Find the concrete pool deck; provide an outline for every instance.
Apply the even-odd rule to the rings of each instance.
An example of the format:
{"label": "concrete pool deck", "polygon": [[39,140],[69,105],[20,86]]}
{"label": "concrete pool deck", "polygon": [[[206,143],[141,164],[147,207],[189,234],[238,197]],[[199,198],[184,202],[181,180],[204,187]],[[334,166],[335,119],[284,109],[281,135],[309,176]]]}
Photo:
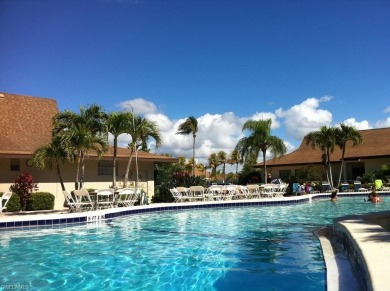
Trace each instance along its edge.
{"label": "concrete pool deck", "polygon": [[[347,264],[340,257],[335,250],[331,236],[337,234],[351,253],[361,269],[363,276],[363,281],[367,290],[389,290],[390,282],[390,235],[389,230],[390,211],[369,214],[343,217],[334,219],[334,233],[318,231],[317,235],[321,244],[327,272],[327,290],[360,290],[348,284],[349,270],[343,270]],[[245,200],[172,203],[154,203],[149,205],[115,208],[86,212],[68,213],[68,209],[53,211],[40,211],[24,213],[3,213],[0,217],[0,230],[14,230],[48,228],[58,228],[70,225],[94,223],[98,224],[110,219],[127,215],[139,214],[162,211],[230,207],[264,205],[285,205],[310,202],[319,199],[329,199],[330,193],[314,194],[276,198],[268,198]],[[338,196],[366,196],[368,193],[339,193]],[[348,275],[340,277],[343,273]]]}

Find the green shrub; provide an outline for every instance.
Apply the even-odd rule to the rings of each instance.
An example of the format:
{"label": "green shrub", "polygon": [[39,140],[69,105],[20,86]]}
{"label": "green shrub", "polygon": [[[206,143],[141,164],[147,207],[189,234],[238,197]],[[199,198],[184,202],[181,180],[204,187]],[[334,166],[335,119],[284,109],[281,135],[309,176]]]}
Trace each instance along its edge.
{"label": "green shrub", "polygon": [[[6,212],[12,212],[19,211],[20,209],[20,199],[18,195],[14,193],[11,197],[7,204],[7,209],[3,211]],[[0,196],[4,195],[3,194],[3,192],[0,192]]]}
{"label": "green shrub", "polygon": [[30,211],[41,210],[50,210],[54,209],[54,203],[55,197],[53,194],[46,192],[35,192],[34,194],[33,192],[28,202],[28,208],[26,208]]}

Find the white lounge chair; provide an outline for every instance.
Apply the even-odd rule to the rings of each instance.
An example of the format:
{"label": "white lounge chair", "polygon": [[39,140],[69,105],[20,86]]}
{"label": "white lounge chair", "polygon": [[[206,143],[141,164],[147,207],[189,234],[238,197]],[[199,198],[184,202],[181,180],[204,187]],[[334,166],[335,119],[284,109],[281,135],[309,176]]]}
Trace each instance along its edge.
{"label": "white lounge chair", "polygon": [[110,188],[108,189],[103,189],[97,190],[96,203],[97,208],[112,208],[114,204],[114,189]]}
{"label": "white lounge chair", "polygon": [[114,204],[119,207],[121,206],[128,207],[132,206],[138,201],[139,197],[139,195],[137,195],[137,193],[136,189],[128,188],[124,188],[120,190],[116,196]]}
{"label": "white lounge chair", "polygon": [[249,192],[246,186],[244,186],[238,185],[237,187],[236,185],[236,190],[235,194],[233,198],[238,200],[247,199],[249,198]]}
{"label": "white lounge chair", "polygon": [[181,193],[182,197],[182,200],[185,201],[193,201],[191,194],[189,190],[189,188],[184,187],[180,186],[178,187],[174,187]]}
{"label": "white lounge chair", "polygon": [[67,190],[63,190],[62,192],[64,196],[67,207],[68,205],[69,211],[70,212],[76,212],[80,210],[81,210],[81,204],[80,207],[76,201],[75,201],[73,197]]}
{"label": "white lounge chair", "polygon": [[205,196],[207,200],[222,200],[222,191],[223,187],[219,185],[211,185],[206,191]]}
{"label": "white lounge chair", "polygon": [[202,186],[192,186],[189,188],[190,194],[191,192],[191,197],[193,201],[204,201],[204,192],[205,194],[204,187]]}
{"label": "white lounge chair", "polygon": [[260,188],[261,194],[261,196],[267,198],[271,198],[275,197],[275,186],[272,184],[265,184],[264,186]]}
{"label": "white lounge chair", "polygon": [[0,215],[3,211],[4,209],[5,211],[7,207],[6,206],[8,203],[13,193],[11,192],[5,192],[0,198]]}
{"label": "white lounge chair", "polygon": [[247,195],[248,199],[256,199],[260,198],[260,186],[257,184],[249,184],[245,187],[247,187],[248,193]]}
{"label": "white lounge chair", "polygon": [[95,208],[95,204],[92,200],[89,193],[86,189],[81,189],[79,190],[74,190],[75,200],[77,207],[80,207],[80,210],[86,209],[90,210],[94,210],[96,207]]}

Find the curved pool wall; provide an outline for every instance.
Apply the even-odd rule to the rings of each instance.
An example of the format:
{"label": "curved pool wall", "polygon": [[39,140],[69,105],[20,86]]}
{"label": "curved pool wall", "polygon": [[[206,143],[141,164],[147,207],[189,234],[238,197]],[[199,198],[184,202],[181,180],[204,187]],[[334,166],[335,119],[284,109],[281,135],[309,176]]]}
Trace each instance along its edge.
{"label": "curved pool wall", "polygon": [[[319,194],[311,194],[299,196],[293,196],[277,198],[267,198],[248,200],[236,200],[220,201],[198,202],[170,203],[160,203],[141,206],[137,206],[114,208],[93,211],[73,213],[22,213],[14,213],[0,216],[0,231],[7,230],[19,230],[25,228],[55,228],[80,224],[98,224],[119,217],[155,212],[168,211],[180,211],[192,209],[219,208],[241,207],[252,206],[273,206],[288,205],[302,203],[309,203],[313,200],[324,199],[330,199],[330,193],[321,193]],[[367,192],[351,192],[347,193],[339,193],[337,197],[349,197],[358,196],[362,197],[367,196]],[[390,195],[390,192],[383,192],[379,194],[385,196]]]}

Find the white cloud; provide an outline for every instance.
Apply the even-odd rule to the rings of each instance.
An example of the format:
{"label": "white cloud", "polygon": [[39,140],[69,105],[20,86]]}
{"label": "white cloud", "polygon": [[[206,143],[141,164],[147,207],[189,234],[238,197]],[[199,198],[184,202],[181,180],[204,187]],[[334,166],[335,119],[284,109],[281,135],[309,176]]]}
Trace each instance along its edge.
{"label": "white cloud", "polygon": [[297,105],[292,106],[290,109],[284,110],[281,108],[276,110],[276,116],[280,118],[285,118],[284,123],[286,127],[286,131],[289,136],[293,136],[297,140],[302,140],[304,136],[308,133],[312,131],[318,130],[321,126],[331,126],[332,118],[332,113],[326,110],[320,109],[319,108],[320,103],[327,102],[333,98],[329,96],[325,96],[320,98],[309,98],[303,102]]}
{"label": "white cloud", "polygon": [[[333,96],[324,96],[319,98],[312,97],[307,99],[301,103],[293,106],[287,109],[280,108],[273,112],[257,112],[249,116],[241,117],[236,116],[233,112],[226,112],[222,114],[213,114],[207,113],[201,116],[197,117],[199,129],[196,138],[195,153],[197,162],[200,162],[206,165],[209,157],[211,153],[217,153],[224,150],[229,157],[239,139],[243,137],[242,126],[249,119],[253,120],[272,119],[272,134],[277,136],[283,138],[285,132],[294,139],[297,145],[290,141],[284,140],[287,149],[287,153],[294,151],[307,133],[318,130],[323,126],[333,126],[332,121],[333,117],[331,112],[320,108],[321,104],[331,101]],[[175,157],[183,156],[188,159],[192,157],[192,153],[193,139],[192,135],[178,135],[176,133],[180,124],[184,122],[189,115],[177,120],[172,120],[167,116],[159,112],[156,105],[142,98],[125,101],[119,104],[122,109],[129,110],[133,106],[135,114],[143,115],[156,123],[160,131],[162,139],[162,145],[159,149],[155,149],[154,144],[151,142],[151,151],[156,153],[163,154],[168,153]],[[343,123],[354,127],[359,130],[372,128],[367,120],[358,121],[352,117],[345,120]],[[121,135],[119,138],[119,146],[126,146],[131,140],[130,135]],[[376,127],[390,127],[390,117],[386,120],[377,122]],[[271,154],[267,152],[267,159],[271,158]],[[263,159],[259,156],[259,162]]]}
{"label": "white cloud", "polygon": [[390,113],[390,106],[384,109],[384,113]]}
{"label": "white cloud", "polygon": [[342,123],[345,125],[351,126],[358,130],[363,130],[370,129],[372,128],[367,120],[364,120],[359,122],[354,118],[348,118]]}
{"label": "white cloud", "polygon": [[130,100],[124,101],[118,104],[118,105],[122,110],[131,112],[132,111],[137,114],[142,115],[146,114],[155,113],[157,112],[157,108],[154,103],[148,101],[142,98],[138,98]]}
{"label": "white cloud", "polygon": [[381,128],[390,127],[390,117],[385,120],[376,122],[376,126],[377,128]]}

